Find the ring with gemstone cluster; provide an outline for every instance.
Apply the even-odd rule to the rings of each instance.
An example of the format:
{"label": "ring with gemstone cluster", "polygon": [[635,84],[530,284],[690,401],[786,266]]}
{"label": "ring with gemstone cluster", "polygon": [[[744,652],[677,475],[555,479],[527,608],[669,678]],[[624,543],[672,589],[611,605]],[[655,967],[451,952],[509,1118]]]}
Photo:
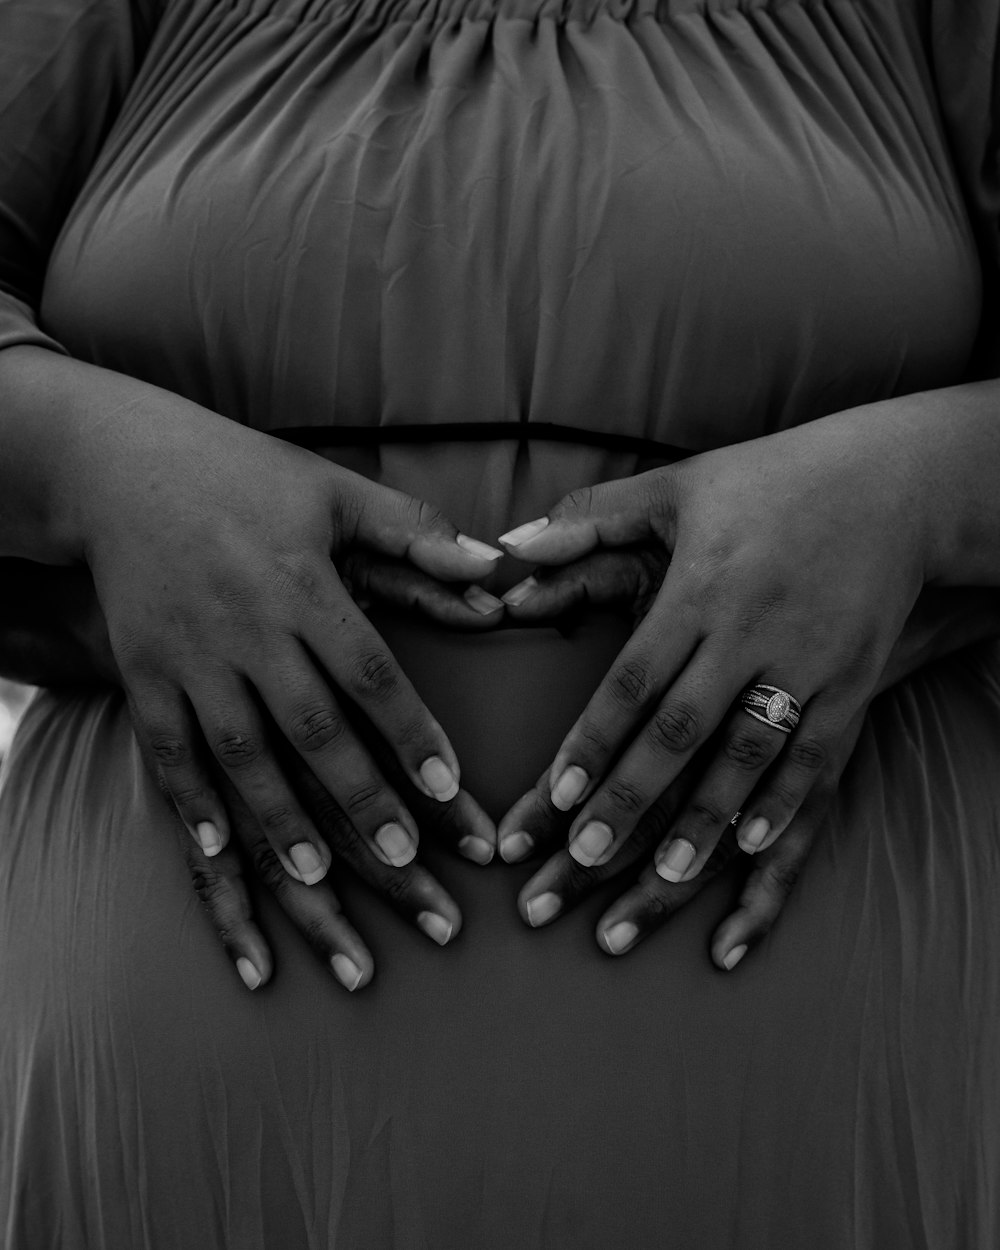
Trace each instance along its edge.
{"label": "ring with gemstone cluster", "polygon": [[786,734],[791,732],[798,723],[801,715],[801,706],[796,699],[787,692],[771,685],[756,684],[746,688],[740,697],[742,708],[751,716],[765,724]]}

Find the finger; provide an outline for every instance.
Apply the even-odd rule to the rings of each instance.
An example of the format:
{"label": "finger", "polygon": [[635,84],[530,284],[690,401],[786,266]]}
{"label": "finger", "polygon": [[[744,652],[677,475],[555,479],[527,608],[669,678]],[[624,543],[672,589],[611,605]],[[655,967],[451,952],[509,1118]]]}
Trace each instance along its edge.
{"label": "finger", "polygon": [[437,509],[431,505],[400,492],[367,481],[352,474],[347,497],[342,497],[342,504],[351,512],[356,540],[374,551],[408,560],[427,573],[445,580],[477,581],[493,570],[504,551],[462,533]]}
{"label": "finger", "polygon": [[312,667],[305,652],[297,651],[271,657],[256,677],[261,696],[285,738],[335,800],[375,856],[398,868],[411,861],[416,854],[418,834],[415,822],[395,790],[387,782],[332,693]]}
{"label": "finger", "polygon": [[500,856],[506,863],[516,863],[524,861],[537,851],[544,850],[564,840],[569,821],[567,816],[552,804],[547,770],[533,788],[520,798],[502,818],[497,828],[497,837]]}
{"label": "finger", "polygon": [[255,990],[270,980],[273,969],[272,955],[266,941],[254,921],[250,901],[238,855],[233,846],[209,859],[197,845],[185,837],[182,842],[185,858],[197,893],[208,912],[210,920],[248,990]]}
{"label": "finger", "polygon": [[[435,841],[456,851],[465,858],[480,865],[485,865],[492,861],[497,847],[497,827],[468,791],[460,789],[453,798],[444,802],[429,797],[413,787],[395,759],[388,754],[372,728],[355,715],[349,719],[360,740],[373,756],[377,756],[382,770],[387,780],[405,794],[407,805],[421,831],[434,837]],[[306,793],[325,792],[297,755],[288,752],[291,781],[299,788],[298,779],[303,772],[302,786]]]}
{"label": "finger", "polygon": [[[397,758],[414,786],[428,796],[444,802],[454,797],[459,788],[460,771],[457,758],[441,726],[431,714],[381,638],[348,596],[337,578],[337,591],[324,613],[315,613],[301,639],[333,680],[339,691],[344,693],[378,731]],[[321,700],[314,719],[309,708],[300,709],[296,729],[307,753],[324,750],[331,733],[339,732],[332,722],[327,725],[327,700]],[[258,683],[268,680],[266,671]]]}
{"label": "finger", "polygon": [[546,516],[529,521],[501,536],[497,542],[519,559],[542,564],[563,564],[601,546],[616,547],[654,537],[665,539],[672,546],[674,499],[672,472],[668,469],[657,469],[633,477],[580,489],[569,494]]}
{"label": "finger", "polygon": [[698,875],[719,839],[728,828],[758,781],[788,742],[785,733],[750,716],[740,707],[732,715],[714,744],[708,748],[711,756],[702,776],[654,857],[658,874],[669,882],[683,881]]}
{"label": "finger", "polygon": [[644,609],[660,587],[667,562],[663,552],[649,548],[638,548],[633,550],[592,553],[566,566],[544,571],[540,570],[508,590],[501,598],[512,618],[526,622],[551,618],[581,606],[626,603]]}
{"label": "finger", "polygon": [[737,852],[735,840],[728,834],[717,844],[698,877],[677,883],[663,881],[651,865],[644,869],[637,884],[618,899],[598,922],[596,934],[599,945],[609,954],[620,955],[629,951],[658,929],[678,910],[703,889],[705,885],[730,864]]}
{"label": "finger", "polygon": [[775,923],[792,891],[813,844],[826,809],[827,796],[818,797],[808,812],[804,810],[778,843],[757,856],[740,897],[737,909],[720,924],[712,938],[711,951],[713,961],[723,970],[732,970],[752,947],[761,941]]}
{"label": "finger", "polygon": [[[651,611],[627,643],[561,745],[549,772],[553,803],[564,812],[581,803],[650,714],[661,694],[696,657],[699,637],[687,612],[663,591]],[[660,737],[661,754],[686,757],[718,722],[709,723],[700,704],[701,689],[691,698],[683,691],[672,690],[648,729],[653,738]],[[725,694],[727,706],[734,696],[732,688],[710,681],[705,688],[714,694],[714,708]],[[671,778],[666,776],[660,789],[665,788]]]}
{"label": "finger", "polygon": [[784,833],[805,803],[819,780],[829,767],[852,720],[853,713],[845,708],[841,699],[836,705],[827,697],[818,694],[804,709],[799,723],[788,736],[787,743],[774,767],[766,774],[752,795],[743,803],[738,835],[741,847],[750,854],[769,848]]}
{"label": "finger", "polygon": [[518,903],[522,918],[534,927],[546,924],[569,911],[599,885],[622,872],[647,855],[651,847],[661,840],[690,790],[695,778],[695,768],[688,768],[657,801],[643,817],[635,834],[620,850],[614,858],[595,868],[584,868],[564,849],[548,860],[521,890]]}
{"label": "finger", "polygon": [[623,845],[615,857],[599,866],[585,868],[564,849],[551,856],[523,887],[518,896],[518,909],[523,919],[534,928],[541,927],[569,912],[600,885],[636,863],[649,848],[651,838],[662,833],[666,826],[662,819],[657,823],[655,813],[646,824],[648,836],[636,836]]}
{"label": "finger", "polygon": [[248,691],[237,684],[227,674],[203,685],[195,699],[195,709],[206,740],[224,775],[241,797],[286,871],[294,878],[313,886],[325,876],[331,861],[329,847],[309,820],[275,760],[269,730]]}
{"label": "finger", "polygon": [[132,721],[143,758],[149,771],[172,802],[191,837],[207,857],[215,856],[226,846],[230,833],[227,811],[209,771],[203,737],[190,705],[181,692],[160,687],[154,690],[133,682],[126,689]]}
{"label": "finger", "polygon": [[373,600],[416,611],[441,623],[455,628],[482,629],[494,627],[504,616],[504,603],[475,583],[463,589],[441,582],[406,563],[358,553],[341,563],[341,575],[353,598],[363,608]]}
{"label": "finger", "polygon": [[[708,652],[702,649],[671,686],[661,702],[639,728],[633,740],[587,800],[569,831],[569,852],[586,867],[605,862],[631,834],[642,815],[713,734],[735,698],[739,684],[722,674]],[[724,828],[736,808],[714,809],[702,815],[702,826]],[[685,845],[692,858],[696,848]]]}
{"label": "finger", "polygon": [[316,824],[336,847],[338,855],[370,886],[389,900],[392,906],[438,945],[445,945],[461,930],[462,912],[452,897],[427,869],[414,860],[402,867],[390,867],[373,855],[367,841],[360,836],[350,820],[310,770],[296,762],[290,766],[295,784]]}

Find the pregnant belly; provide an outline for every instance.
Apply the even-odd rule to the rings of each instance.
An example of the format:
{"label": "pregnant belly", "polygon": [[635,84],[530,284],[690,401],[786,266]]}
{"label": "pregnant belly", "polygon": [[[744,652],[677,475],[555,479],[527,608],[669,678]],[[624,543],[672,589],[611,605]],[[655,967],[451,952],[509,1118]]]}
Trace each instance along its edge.
{"label": "pregnant belly", "polygon": [[629,621],[609,614],[595,615],[562,632],[554,628],[504,629],[482,634],[457,633],[408,617],[373,611],[371,619],[433,713],[438,717],[458,754],[464,785],[494,819],[498,819],[550,764],[562,740],[629,636]]}

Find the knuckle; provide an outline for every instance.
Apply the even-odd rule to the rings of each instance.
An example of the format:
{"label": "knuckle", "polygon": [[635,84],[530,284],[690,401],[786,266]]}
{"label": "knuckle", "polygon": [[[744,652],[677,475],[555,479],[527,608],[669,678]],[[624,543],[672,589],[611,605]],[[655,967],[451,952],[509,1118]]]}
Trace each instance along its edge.
{"label": "knuckle", "polygon": [[327,921],[327,916],[311,911],[303,915],[296,914],[292,916],[295,925],[310,946],[321,954],[327,953],[334,945]]}
{"label": "knuckle", "polygon": [[577,736],[586,746],[588,753],[593,757],[601,758],[607,755],[609,748],[607,737],[597,725],[590,721],[585,721],[578,727]]}
{"label": "knuckle", "polygon": [[757,772],[768,764],[773,756],[772,745],[749,731],[742,731],[726,738],[723,749],[726,759],[740,770],[748,772]]}
{"label": "knuckle", "polygon": [[226,769],[237,770],[253,765],[261,758],[262,748],[255,738],[249,734],[237,731],[224,731],[215,738],[213,749],[216,757]]}
{"label": "knuckle", "polygon": [[567,494],[558,506],[557,510],[559,515],[576,513],[581,514],[589,513],[593,507],[594,497],[593,487],[580,487]]}
{"label": "knuckle", "polygon": [[357,816],[370,810],[384,793],[384,787],[377,781],[373,779],[356,786],[342,798],[342,802],[345,812],[352,816]]}
{"label": "knuckle", "polygon": [[359,699],[377,702],[382,702],[392,697],[398,692],[399,682],[396,667],[392,659],[386,652],[367,652],[356,658],[350,671],[348,680],[351,693]]}
{"label": "knuckle", "polygon": [[378,888],[394,905],[402,907],[407,904],[411,893],[413,882],[413,872],[407,867],[386,870],[379,881]]}
{"label": "knuckle", "polygon": [[158,732],[149,736],[149,748],[155,761],[160,767],[169,769],[185,765],[190,762],[191,754],[188,746],[184,739],[174,734]]}
{"label": "knuckle", "polygon": [[278,836],[285,833],[296,824],[296,813],[286,804],[279,804],[264,810],[257,818],[261,827],[268,836]]}
{"label": "knuckle", "polygon": [[687,820],[698,827],[713,829],[720,826],[726,825],[731,817],[731,813],[725,814],[719,806],[710,799],[702,797],[691,802],[687,810]]}
{"label": "knuckle", "polygon": [[617,699],[627,707],[641,706],[648,700],[654,690],[654,681],[649,667],[643,660],[631,659],[616,665],[612,670],[610,676],[611,689]]}
{"label": "knuckle", "polygon": [[343,719],[334,708],[328,706],[318,707],[302,708],[293,715],[288,730],[289,740],[296,749],[308,753],[325,749],[340,739],[346,727]]}
{"label": "knuckle", "polygon": [[182,786],[170,788],[168,792],[175,805],[182,811],[194,808],[203,803],[207,795],[203,788],[193,785]]}
{"label": "knuckle", "polygon": [[277,562],[271,573],[271,589],[276,603],[289,602],[296,605],[322,606],[323,601],[323,580],[318,569],[308,557],[292,554],[285,554]]}
{"label": "knuckle", "polygon": [[635,813],[640,811],[648,804],[649,799],[639,786],[622,777],[615,777],[607,782],[604,789],[605,796],[616,809],[629,813]]}
{"label": "knuckle", "polygon": [[264,884],[276,894],[280,893],[290,879],[287,875],[283,866],[275,850],[267,842],[259,842],[253,847],[252,856],[252,863],[258,876]]}
{"label": "knuckle", "polygon": [[674,909],[662,885],[655,881],[640,882],[639,893],[639,906],[638,913],[649,925],[665,919]]}
{"label": "knuckle", "polygon": [[798,879],[802,867],[796,860],[777,859],[766,866],[764,878],[768,892],[780,899],[784,899],[790,894]]}
{"label": "knuckle", "polygon": [[189,861],[189,869],[193,885],[200,900],[213,912],[213,917],[225,899],[228,891],[226,879],[215,869],[203,863]]}
{"label": "knuckle", "polygon": [[659,708],[648,723],[647,732],[654,748],[673,754],[686,754],[696,746],[700,738],[700,717],[690,705],[680,702],[671,702]]}
{"label": "knuckle", "polygon": [[797,768],[810,773],[816,773],[822,770],[828,762],[829,754],[824,744],[818,739],[811,737],[804,737],[800,739],[793,736],[788,748],[788,756],[791,763]]}

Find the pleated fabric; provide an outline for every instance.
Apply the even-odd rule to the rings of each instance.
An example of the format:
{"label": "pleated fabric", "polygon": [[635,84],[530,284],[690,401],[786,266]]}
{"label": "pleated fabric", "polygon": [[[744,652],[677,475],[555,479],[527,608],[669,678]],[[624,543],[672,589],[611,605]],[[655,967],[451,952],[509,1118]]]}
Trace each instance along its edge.
{"label": "pleated fabric", "polygon": [[[644,468],[637,453],[532,439],[533,423],[635,435],[695,450],[734,443],[875,399],[957,382],[987,367],[996,264],[996,3],[911,0],[0,0],[0,344],[35,343],[149,380],[263,431],[314,430],[317,446],[341,428],[434,424],[442,442],[336,448],[341,463],[434,502],[485,539],[546,509],[567,490]],[[6,763],[0,796],[0,1222],[5,1250],[519,1250],[989,1247],[1000,1243],[1000,1004],[994,952],[1000,948],[1000,654],[989,646],[928,668],[875,703],[823,840],[775,932],[734,977],[712,970],[705,943],[739,885],[724,876],[627,960],[602,957],[591,933],[609,892],[547,931],[527,931],[513,900],[530,868],[470,868],[426,846],[426,858],[463,904],[465,931],[439,951],[351,880],[337,884],[379,963],[377,981],[356,998],[342,993],[266,896],[255,900],[279,962],[274,984],[253,997],[241,987],[199,906],[176,848],[177,824],[144,774],[120,696],[44,692],[30,708]],[[382,613],[376,623],[455,743],[467,785],[496,817],[537,777],[627,636],[615,618],[469,638]],[[518,437],[484,444],[446,439],[449,424],[505,422]]]}

